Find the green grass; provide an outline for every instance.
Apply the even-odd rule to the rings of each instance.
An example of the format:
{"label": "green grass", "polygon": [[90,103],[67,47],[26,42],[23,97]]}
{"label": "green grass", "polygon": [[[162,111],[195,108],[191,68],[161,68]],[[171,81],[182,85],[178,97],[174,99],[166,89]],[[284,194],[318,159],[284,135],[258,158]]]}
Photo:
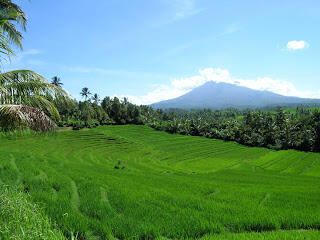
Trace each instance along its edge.
{"label": "green grass", "polygon": [[6,186],[0,185],[0,239],[7,240],[11,239],[14,240],[28,240],[32,239],[37,240],[65,240],[64,236],[58,230],[54,229],[48,218],[43,213],[40,208],[31,202],[27,195],[16,189]]}
{"label": "green grass", "polygon": [[108,126],[95,129],[78,131],[62,131],[49,136],[27,136],[19,138],[0,138],[0,180],[7,185],[22,185],[24,190],[29,193],[34,202],[41,205],[51,221],[55,222],[66,237],[70,238],[71,231],[80,239],[246,239],[319,239],[320,219],[320,154],[291,151],[274,151],[262,148],[250,148],[234,143],[203,138],[169,134],[153,130],[149,126]]}
{"label": "green grass", "polygon": [[224,234],[208,236],[200,239],[203,240],[280,240],[278,239],[285,240],[303,240],[316,239],[320,239],[320,235],[319,231],[311,230],[295,230],[289,231],[290,230],[286,231],[265,232],[261,233],[250,233],[228,234]]}

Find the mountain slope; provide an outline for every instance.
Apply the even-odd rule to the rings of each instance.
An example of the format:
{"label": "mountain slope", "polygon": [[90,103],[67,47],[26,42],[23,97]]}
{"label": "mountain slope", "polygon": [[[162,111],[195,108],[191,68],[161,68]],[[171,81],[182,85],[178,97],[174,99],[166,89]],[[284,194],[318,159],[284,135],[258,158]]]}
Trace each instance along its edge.
{"label": "mountain slope", "polygon": [[154,108],[166,109],[171,108],[192,109],[209,108],[215,109],[230,108],[260,108],[275,105],[310,104],[320,104],[320,99],[309,99],[283,96],[269,91],[260,91],[232,84],[224,83],[208,82],[194,89],[190,92],[184,95],[174,99],[163,101],[156,103],[150,105]]}

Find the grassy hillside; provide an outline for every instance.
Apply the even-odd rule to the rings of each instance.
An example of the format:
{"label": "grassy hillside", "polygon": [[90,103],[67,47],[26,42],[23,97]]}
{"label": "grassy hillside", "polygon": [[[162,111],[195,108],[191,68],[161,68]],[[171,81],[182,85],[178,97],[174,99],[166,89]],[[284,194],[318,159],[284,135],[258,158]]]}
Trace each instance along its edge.
{"label": "grassy hillside", "polygon": [[320,217],[320,154],[291,151],[281,151],[277,152],[261,148],[244,147],[235,143],[190,136],[174,135],[156,131],[144,126],[110,126],[89,130],[60,132],[52,136],[27,136],[23,138],[0,138],[0,180],[5,184],[22,186],[25,192],[29,193],[34,201],[43,206],[46,213],[67,237],[71,237],[71,233],[79,239],[199,239],[319,239]]}
{"label": "grassy hillside", "polygon": [[27,195],[17,189],[11,187],[0,185],[0,239],[7,240],[11,239],[18,240],[31,240],[29,239],[38,240],[65,240],[64,236],[57,230],[52,225],[49,220],[47,216],[45,216],[39,207],[32,203]]}

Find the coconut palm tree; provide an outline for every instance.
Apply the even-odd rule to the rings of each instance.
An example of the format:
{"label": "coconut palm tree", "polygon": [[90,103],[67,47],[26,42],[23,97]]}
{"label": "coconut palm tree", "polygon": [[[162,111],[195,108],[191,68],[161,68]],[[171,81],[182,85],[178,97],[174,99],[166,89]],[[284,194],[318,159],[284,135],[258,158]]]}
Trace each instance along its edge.
{"label": "coconut palm tree", "polygon": [[[49,116],[58,120],[60,118],[59,113],[52,102],[48,100],[57,97],[68,97],[68,95],[63,89],[52,84],[39,74],[28,70],[17,70],[0,74],[0,130],[10,130],[18,128],[28,127],[37,130],[47,130],[55,128],[55,123]],[[15,54],[10,46],[14,45],[22,49],[22,44],[21,42],[23,37],[21,33],[17,28],[18,26],[25,30],[26,23],[27,19],[25,14],[18,5],[14,4],[11,0],[0,0],[0,62]]]}
{"label": "coconut palm tree", "polygon": [[98,105],[100,103],[100,99],[98,94],[96,92],[92,97],[93,102]]}
{"label": "coconut palm tree", "polygon": [[55,75],[52,79],[51,84],[56,85],[54,86],[60,87],[64,84],[62,83],[60,78],[56,76]]}
{"label": "coconut palm tree", "polygon": [[55,124],[51,118],[60,119],[59,113],[53,103],[48,100],[50,95],[51,98],[60,97],[68,97],[67,92],[61,88],[54,85],[49,82],[42,76],[34,72],[27,70],[17,70],[0,74],[0,128],[4,130],[10,130],[18,128],[28,127],[35,130],[41,130],[46,131],[54,128]]}
{"label": "coconut palm tree", "polygon": [[81,94],[81,96],[85,98],[85,101],[87,101],[87,100],[91,94],[88,88],[87,87],[83,87],[85,88],[82,88],[82,90],[80,94]]}

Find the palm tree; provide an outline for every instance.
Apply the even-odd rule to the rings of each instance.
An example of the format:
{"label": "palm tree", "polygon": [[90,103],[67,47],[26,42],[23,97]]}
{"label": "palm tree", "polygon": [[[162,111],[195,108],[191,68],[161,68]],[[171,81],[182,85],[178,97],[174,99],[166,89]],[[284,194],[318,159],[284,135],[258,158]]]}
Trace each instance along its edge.
{"label": "palm tree", "polygon": [[100,99],[97,93],[95,93],[92,98],[93,102],[98,105],[100,103]]}
{"label": "palm tree", "polygon": [[56,85],[54,86],[60,87],[64,84],[62,83],[60,78],[56,76],[55,75],[52,79],[51,84]]}
{"label": "palm tree", "polygon": [[[65,90],[52,84],[40,75],[34,72],[27,70],[17,70],[0,74],[0,130],[10,130],[18,128],[28,127],[33,129],[46,131],[54,128],[55,124],[49,116],[59,120],[60,118],[59,113],[53,103],[47,99],[58,97],[62,97],[68,99],[68,95]],[[11,0],[0,0],[0,62],[5,59],[10,58],[10,56],[15,54],[11,47],[12,44],[22,49],[22,34],[16,29],[18,24],[24,31],[27,19],[25,14],[18,5],[14,4]]]}
{"label": "palm tree", "polygon": [[88,88],[87,87],[83,87],[85,88],[82,88],[82,90],[80,94],[81,94],[81,96],[85,98],[85,102],[88,98],[90,94],[91,96],[91,94]]}
{"label": "palm tree", "polygon": [[28,127],[35,130],[41,130],[45,131],[55,128],[55,123],[47,115],[58,120],[60,119],[59,113],[53,103],[48,100],[49,96],[52,98],[59,97],[68,97],[67,92],[61,88],[51,84],[42,76],[34,72],[27,70],[17,70],[0,74],[0,128],[6,130],[11,130],[17,128],[21,128]]}
{"label": "palm tree", "polygon": [[21,8],[10,0],[0,0],[0,52],[1,56],[0,57],[0,61],[5,59],[11,55],[14,55],[14,51],[12,49],[10,45],[12,44],[22,49],[22,40],[23,36],[16,26],[17,25],[21,27],[24,32],[26,28],[26,22],[27,20],[26,15]]}

